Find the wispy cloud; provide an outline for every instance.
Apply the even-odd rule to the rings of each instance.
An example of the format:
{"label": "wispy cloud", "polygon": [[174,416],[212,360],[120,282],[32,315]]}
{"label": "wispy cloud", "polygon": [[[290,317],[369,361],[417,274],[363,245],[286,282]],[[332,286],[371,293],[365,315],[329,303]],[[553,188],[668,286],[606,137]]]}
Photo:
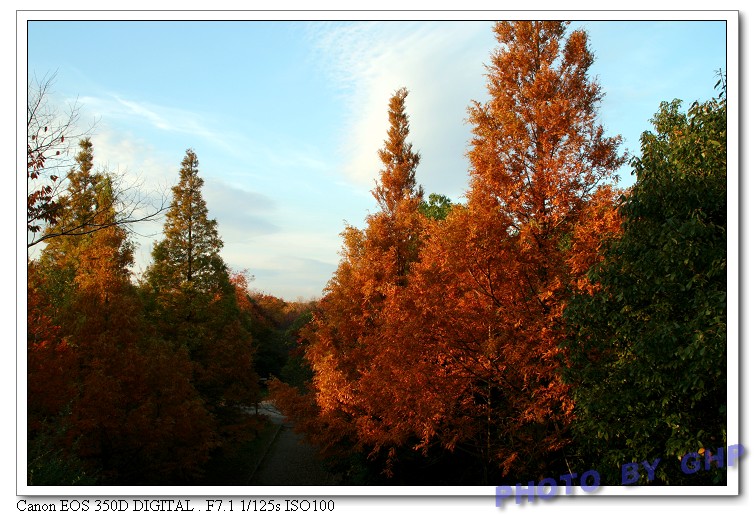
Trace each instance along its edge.
{"label": "wispy cloud", "polygon": [[178,127],[168,121],[166,117],[159,114],[153,109],[150,108],[146,105],[131,101],[126,100],[116,96],[113,98],[118,105],[124,108],[121,112],[122,114],[140,117],[145,119],[157,128],[168,131],[177,131]]}
{"label": "wispy cloud", "polygon": [[254,239],[262,235],[280,232],[282,227],[275,221],[276,202],[266,195],[236,187],[217,179],[213,178],[205,181],[203,196],[210,212],[210,216],[218,221],[225,243],[236,245]]}
{"label": "wispy cloud", "polygon": [[[170,188],[177,182],[184,141],[188,140],[206,152],[199,153],[201,175],[205,181],[203,193],[211,217],[217,219],[224,244],[223,257],[236,268],[250,268],[259,278],[258,285],[273,290],[279,289],[275,282],[289,277],[283,272],[299,252],[323,266],[306,269],[314,276],[307,279],[311,284],[304,289],[313,296],[319,292],[335,266],[338,246],[337,232],[295,231],[295,227],[312,221],[312,204],[326,184],[317,181],[318,175],[329,173],[333,168],[323,157],[322,151],[311,144],[273,134],[258,139],[230,125],[217,132],[206,130],[211,125],[199,115],[188,111],[126,100],[120,94],[82,97],[81,102],[87,112],[101,120],[93,136],[97,167],[115,172],[137,185],[141,198],[171,198]],[[135,271],[143,271],[151,261],[150,253],[154,242],[162,237],[163,218],[156,221],[133,225],[134,237],[137,244]],[[291,295],[296,291],[296,281],[292,279],[289,288]],[[298,282],[304,282],[306,273],[302,269]],[[166,139],[166,132],[179,137]],[[163,142],[159,147],[152,142]]]}
{"label": "wispy cloud", "polygon": [[334,82],[347,98],[350,113],[341,139],[346,158],[342,171],[345,176],[367,188],[371,188],[380,168],[377,152],[386,136],[388,100],[396,89],[405,86],[411,91],[406,104],[411,128],[410,140],[422,156],[418,177],[428,190],[459,196],[467,185],[466,147],[470,136],[469,127],[464,123],[471,99],[483,99],[485,92],[484,65],[495,42],[487,22],[367,22],[349,24],[313,24],[310,34],[316,46],[316,54]]}
{"label": "wispy cloud", "polygon": [[118,124],[123,128],[130,127],[139,132],[150,129],[183,137],[183,140],[193,142],[204,141],[226,152],[232,152],[238,149],[230,141],[232,136],[219,120],[207,114],[169,106],[160,105],[146,101],[128,98],[120,93],[106,93],[99,96],[86,96],[79,99],[81,104],[98,119],[107,120],[113,124]]}
{"label": "wispy cloud", "polygon": [[125,98],[121,95],[116,93],[109,93],[99,96],[84,96],[79,99],[87,110],[93,112],[96,116],[107,119],[119,120],[128,119],[140,123],[146,122],[154,127],[165,131],[176,132],[190,132],[189,126],[193,130],[199,126],[196,115],[187,111],[169,107],[156,105],[152,103]]}
{"label": "wispy cloud", "polygon": [[[343,153],[346,157],[342,170],[343,177],[365,189],[371,189],[381,167],[376,152],[381,147],[388,124],[386,115],[388,99],[397,88],[406,86],[410,92],[407,102],[411,131],[410,140],[422,156],[417,178],[427,192],[437,192],[456,197],[466,191],[468,164],[465,154],[470,136],[470,127],[465,121],[471,100],[487,100],[485,66],[497,44],[489,22],[449,22],[398,22],[314,23],[310,28],[310,36],[316,48],[315,56],[348,101],[349,113],[342,136]],[[683,95],[690,86],[701,83],[708,89],[713,84],[712,71],[718,66],[712,63],[701,78],[699,61],[709,59],[705,48],[723,44],[723,36],[711,46],[711,24],[670,22],[592,22],[587,30],[595,47],[597,63],[592,72],[604,86],[606,94],[604,114],[612,131],[624,132],[625,141],[632,147],[656,110],[659,102]],[[678,60],[686,49],[694,48],[700,60]],[[648,73],[627,73],[626,70],[644,70]],[[575,23],[572,28],[580,28],[584,23]],[[689,101],[701,97],[691,94]]]}

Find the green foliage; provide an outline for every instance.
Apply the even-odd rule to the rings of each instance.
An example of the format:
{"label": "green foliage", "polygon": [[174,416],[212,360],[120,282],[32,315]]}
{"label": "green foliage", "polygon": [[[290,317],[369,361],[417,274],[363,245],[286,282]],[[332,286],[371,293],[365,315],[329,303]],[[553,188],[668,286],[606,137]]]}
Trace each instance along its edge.
{"label": "green foliage", "polygon": [[662,458],[657,476],[661,482],[672,484],[718,483],[725,478],[721,470],[687,476],[680,472],[679,458],[689,452],[726,446],[726,103],[725,95],[702,103],[694,102],[686,114],[680,110],[681,102],[663,103],[652,122],[656,131],[642,134],[642,155],[632,162],[638,181],[622,202],[623,235],[607,247],[605,260],[591,271],[590,279],[598,286],[596,294],[576,297],[565,312],[574,332],[566,344],[571,355],[567,376],[574,386],[576,420],[573,429],[586,466],[595,467],[613,484],[619,481],[620,464]]}
{"label": "green foliage", "polygon": [[450,199],[444,195],[433,193],[431,193],[427,201],[424,200],[420,203],[419,210],[423,215],[429,219],[438,220],[444,220],[450,212],[453,205]]}
{"label": "green foliage", "polygon": [[201,191],[204,182],[199,176],[199,164],[196,154],[189,148],[181,164],[178,183],[173,188],[173,199],[164,224],[164,238],[153,247],[153,264],[146,270],[143,292],[150,322],[155,326],[161,339],[176,349],[187,349],[193,368],[191,382],[218,423],[218,433],[225,435],[234,428],[241,428],[238,423],[243,416],[244,407],[253,405],[258,396],[257,376],[254,370],[252,339],[244,323],[228,268],[219,254],[223,244],[217,230],[217,221],[208,217],[208,210]]}
{"label": "green foliage", "polygon": [[83,462],[75,455],[61,448],[59,442],[65,431],[60,428],[50,433],[45,432],[37,434],[33,439],[29,440],[27,450],[28,456],[27,481],[28,485],[51,486],[95,485],[99,480],[98,475],[87,468]]}
{"label": "green foliage", "polygon": [[276,323],[267,309],[253,299],[250,305],[251,313],[245,314],[251,319],[247,327],[252,336],[255,347],[255,370],[260,378],[269,378],[281,375],[281,368],[285,365],[290,345],[283,331]]}
{"label": "green foliage", "polygon": [[154,317],[162,323],[162,332],[168,340],[185,344],[193,352],[205,340],[204,329],[200,323],[207,322],[209,313],[207,308],[218,294],[233,295],[227,268],[219,254],[223,244],[218,234],[216,220],[208,218],[208,209],[200,191],[205,181],[199,177],[198,160],[193,151],[188,149],[181,165],[178,184],[173,187],[173,199],[164,224],[164,238],[155,244],[152,252],[153,262],[145,273],[145,283],[154,302],[148,304],[155,309]]}
{"label": "green foliage", "polygon": [[217,220],[209,218],[206,204],[200,192],[204,182],[199,176],[199,163],[195,153],[189,148],[181,164],[178,184],[172,188],[173,200],[167,213],[164,228],[164,239],[156,244],[153,250],[154,263],[147,272],[147,279],[153,287],[162,291],[178,292],[182,290],[199,293],[209,294],[228,283],[228,271],[219,255],[223,244],[217,232]]}
{"label": "green foliage", "polygon": [[290,386],[295,387],[301,392],[305,392],[308,384],[312,381],[314,374],[313,370],[303,355],[303,350],[293,350],[286,363],[281,370],[281,379]]}
{"label": "green foliage", "polygon": [[266,327],[257,327],[251,332],[256,346],[256,352],[255,369],[258,375],[262,378],[269,378],[273,376],[280,376],[282,367],[285,365],[287,358],[287,350],[288,344],[284,337],[276,330]]}
{"label": "green foliage", "polygon": [[301,392],[305,392],[307,385],[312,381],[314,374],[310,364],[305,358],[304,353],[307,342],[302,330],[313,321],[313,315],[311,311],[307,310],[299,315],[286,332],[286,334],[289,340],[296,343],[290,351],[285,365],[281,370],[281,379],[287,384],[298,388]]}

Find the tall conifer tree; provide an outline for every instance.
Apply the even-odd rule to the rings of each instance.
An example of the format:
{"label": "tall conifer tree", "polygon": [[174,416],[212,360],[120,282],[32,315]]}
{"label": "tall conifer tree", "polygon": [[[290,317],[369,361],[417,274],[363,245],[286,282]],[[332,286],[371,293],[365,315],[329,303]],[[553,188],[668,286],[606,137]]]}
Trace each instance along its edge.
{"label": "tall conifer tree", "polygon": [[[81,151],[76,158],[78,166],[71,171],[63,210],[60,217],[47,230],[59,235],[48,240],[38,263],[30,263],[29,394],[30,420],[38,430],[47,424],[46,432],[54,437],[53,444],[66,450],[64,456],[75,455],[84,461],[68,460],[69,467],[92,467],[108,482],[145,481],[193,472],[207,457],[214,438],[212,421],[196,391],[188,381],[193,367],[185,350],[172,350],[157,342],[145,324],[140,300],[130,278],[133,259],[133,247],[123,226],[116,224],[118,200],[109,174],[94,172],[92,143],[87,139],[80,143]],[[31,451],[29,471],[35,482],[43,482],[56,468],[45,464],[45,457]],[[30,434],[32,450],[36,450],[46,434]],[[76,471],[64,471],[65,477],[60,482],[76,481]],[[52,301],[41,295],[42,291],[51,292]],[[74,234],[64,232],[69,227],[78,228]]]}
{"label": "tall conifer tree", "polygon": [[208,218],[208,210],[201,191],[204,181],[199,175],[199,162],[193,150],[189,149],[181,163],[178,184],[172,188],[173,200],[164,225],[164,239],[155,245],[153,252],[154,263],[148,273],[149,280],[162,291],[178,291],[183,287],[193,291],[206,293],[218,288],[220,284],[227,281],[228,275],[219,253],[223,244],[218,234],[216,220]]}
{"label": "tall conifer tree", "polygon": [[[97,211],[96,200],[96,185],[101,179],[100,175],[94,173],[94,161],[93,146],[91,140],[87,138],[79,142],[80,151],[75,158],[76,165],[68,172],[69,181],[65,193],[62,197],[61,208],[55,221],[45,229],[45,235],[63,233],[72,227],[89,228],[94,222],[94,218]],[[92,238],[91,234],[85,232],[81,234],[67,234],[48,240],[40,258],[40,262],[47,276],[53,305],[64,306],[69,300],[74,277],[77,273],[81,251],[86,248]]]}
{"label": "tall conifer tree", "polygon": [[201,191],[204,181],[199,176],[199,164],[195,152],[189,148],[181,164],[178,184],[173,187],[173,200],[164,225],[164,238],[153,247],[153,263],[147,270],[145,276],[154,324],[158,326],[163,339],[177,348],[186,348],[194,364],[193,382],[209,407],[219,417],[221,425],[236,420],[240,415],[239,409],[254,404],[258,395],[257,378],[253,368],[253,349],[250,335],[242,326],[234,288],[230,280],[228,269],[219,253],[223,244],[218,233],[216,220],[208,218],[208,210]]}
{"label": "tall conifer tree", "polygon": [[561,314],[569,293],[578,287],[588,265],[598,259],[594,235],[617,230],[612,191],[608,186],[623,158],[617,153],[620,137],[607,138],[596,117],[601,88],[587,74],[593,59],[583,30],[567,33],[567,23],[554,21],[498,22],[493,29],[501,46],[493,53],[488,72],[489,102],[475,102],[469,111],[473,134],[469,155],[471,182],[467,207],[452,210],[443,223],[431,227],[407,294],[393,316],[410,320],[397,329],[397,338],[415,343],[405,362],[422,367],[415,376],[432,388],[414,389],[426,398],[406,405],[418,415],[414,431],[428,445],[435,442],[471,452],[481,464],[479,482],[501,481],[501,474],[535,475],[553,468],[564,468],[558,451],[567,443],[572,404],[568,387],[559,377],[559,343],[562,337]]}
{"label": "tall conifer tree", "polygon": [[[377,152],[382,164],[379,180],[372,192],[381,210],[367,217],[364,231],[350,225],[342,234],[344,240],[341,263],[326,289],[326,294],[312,323],[307,356],[314,369],[314,394],[319,407],[319,441],[327,447],[345,438],[357,447],[379,448],[383,443],[385,429],[376,428],[382,412],[390,409],[390,404],[379,392],[361,383],[370,375],[375,359],[383,353],[388,343],[381,338],[384,320],[382,311],[387,299],[405,286],[411,264],[417,260],[424,217],[418,212],[423,194],[414,177],[420,158],[409,141],[409,121],[405,106],[408,90],[403,87],[394,93],[388,104],[389,129],[383,147]],[[311,412],[306,417],[311,425],[313,416]],[[297,397],[288,392],[288,399]]]}

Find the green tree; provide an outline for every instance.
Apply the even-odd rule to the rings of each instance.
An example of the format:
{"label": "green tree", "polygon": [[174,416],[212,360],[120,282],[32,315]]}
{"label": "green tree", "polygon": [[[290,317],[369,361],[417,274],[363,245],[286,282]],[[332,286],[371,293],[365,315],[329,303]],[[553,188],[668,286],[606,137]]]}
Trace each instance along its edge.
{"label": "green tree", "polygon": [[234,288],[226,265],[219,253],[223,245],[217,230],[217,221],[208,217],[208,210],[201,191],[204,181],[199,176],[199,164],[196,154],[189,148],[181,164],[178,184],[172,188],[173,198],[164,226],[164,238],[153,247],[153,262],[145,273],[146,296],[152,321],[157,327],[163,339],[178,348],[186,347],[194,364],[194,384],[212,411],[219,417],[221,425],[239,419],[241,407],[253,404],[258,396],[257,379],[253,365],[252,338],[243,326]]}
{"label": "green tree", "polygon": [[178,184],[172,188],[173,200],[167,213],[164,228],[164,239],[155,245],[153,252],[154,263],[147,275],[159,282],[163,291],[169,290],[178,291],[182,286],[191,285],[192,290],[203,292],[212,292],[229,276],[219,255],[223,244],[217,232],[217,220],[209,218],[206,204],[200,192],[205,181],[199,177],[199,164],[196,154],[189,148],[181,164]]}
{"label": "green tree", "polygon": [[662,458],[656,476],[660,482],[679,484],[718,483],[725,478],[723,469],[689,476],[680,473],[679,458],[688,453],[726,445],[726,99],[723,93],[719,98],[693,104],[685,114],[679,100],[663,103],[652,121],[655,131],[642,134],[642,154],[632,162],[638,180],[622,203],[623,235],[608,245],[605,259],[592,270],[591,277],[596,293],[580,295],[572,301],[566,313],[574,332],[566,344],[571,358],[567,374],[574,387],[576,422],[572,425],[585,462],[599,470],[611,483],[619,483],[620,464]]}
{"label": "green tree", "polygon": [[117,218],[117,198],[109,175],[93,173],[92,143],[84,139],[77,160],[79,167],[70,172],[64,210],[49,231],[57,231],[57,224],[96,225],[98,230],[80,235],[64,234],[49,241],[38,262],[29,262],[28,402],[29,410],[29,479],[35,483],[92,481],[92,471],[107,482],[156,482],[170,476],[183,477],[197,472],[199,464],[206,460],[214,439],[213,422],[197,392],[188,381],[193,367],[185,350],[166,349],[145,324],[141,302],[129,275],[134,253],[125,228],[112,222]]}
{"label": "green tree", "polygon": [[434,193],[431,193],[428,197],[427,201],[422,201],[419,208],[420,212],[429,219],[438,220],[445,220],[445,219],[451,211],[453,205],[451,201],[447,196]]}
{"label": "green tree", "polygon": [[201,191],[204,181],[199,175],[199,163],[196,155],[190,148],[182,161],[179,173],[179,182],[172,188],[173,198],[164,223],[164,238],[155,244],[152,252],[153,262],[145,272],[145,281],[151,293],[150,299],[154,301],[155,321],[168,341],[185,344],[193,353],[206,338],[200,330],[208,319],[208,307],[215,296],[221,294],[227,297],[233,293],[227,268],[219,253],[223,245],[217,230],[217,220],[208,218],[208,210]]}

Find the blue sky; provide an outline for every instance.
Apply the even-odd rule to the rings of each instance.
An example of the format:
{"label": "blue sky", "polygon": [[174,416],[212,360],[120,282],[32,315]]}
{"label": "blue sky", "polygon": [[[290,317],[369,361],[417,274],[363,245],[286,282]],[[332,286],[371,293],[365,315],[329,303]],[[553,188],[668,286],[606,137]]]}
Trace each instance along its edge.
{"label": "blue sky", "polygon": [[[78,99],[83,121],[98,119],[92,135],[96,164],[139,180],[146,192],[174,185],[186,148],[193,148],[198,156],[210,216],[218,220],[225,260],[234,269],[248,269],[255,278],[252,288],[288,299],[318,297],[337,266],[344,222],[363,228],[365,215],[377,209],[370,192],[380,168],[377,155],[387,128],[387,102],[397,88],[407,86],[412,143],[422,156],[417,177],[427,193],[437,192],[461,201],[469,180],[465,155],[471,128],[464,122],[471,100],[486,100],[484,67],[496,45],[490,22],[439,21],[435,22],[63,22],[43,21],[28,23],[28,71],[40,77],[55,71],[54,98],[61,106]],[[570,28],[586,28],[596,60],[590,74],[597,76],[605,96],[599,113],[609,134],[621,134],[630,153],[638,153],[638,139],[661,102],[679,98],[686,103],[714,95],[715,70],[726,67],[725,22],[574,21]],[[160,236],[161,222],[136,229],[155,237],[138,239],[136,272],[148,266],[152,241]],[[622,170],[622,184],[632,183],[628,167]]]}

